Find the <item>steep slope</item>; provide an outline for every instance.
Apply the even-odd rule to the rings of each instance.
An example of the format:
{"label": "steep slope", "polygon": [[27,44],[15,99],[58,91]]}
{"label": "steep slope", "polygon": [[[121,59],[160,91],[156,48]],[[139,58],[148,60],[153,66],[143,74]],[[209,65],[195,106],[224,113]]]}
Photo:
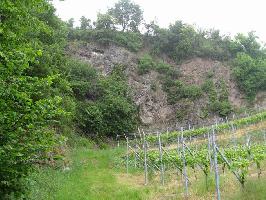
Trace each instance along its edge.
{"label": "steep slope", "polygon": [[[67,51],[69,55],[89,63],[97,69],[101,73],[106,76],[111,73],[115,65],[122,65],[126,66],[126,75],[128,78],[128,83],[131,89],[132,99],[139,109],[139,116],[143,125],[152,128],[161,128],[170,127],[174,128],[176,125],[181,126],[204,124],[209,124],[213,122],[214,117],[219,117],[215,113],[210,113],[206,110],[209,100],[208,95],[204,94],[195,100],[183,99],[171,105],[167,102],[167,93],[164,91],[160,74],[156,71],[152,70],[148,73],[141,75],[137,72],[138,66],[138,60],[141,55],[143,55],[143,52],[133,53],[122,47],[118,47],[114,45],[107,46],[103,46],[93,43],[80,43],[72,42],[68,47]],[[247,104],[243,95],[239,90],[236,85],[231,74],[230,67],[220,62],[209,59],[197,58],[193,58],[184,62],[180,65],[175,65],[172,61],[167,58],[164,62],[170,62],[172,67],[180,71],[180,80],[186,85],[193,85],[202,86],[208,78],[211,78],[216,87],[222,80],[228,90],[228,99],[231,105],[235,108],[245,107]],[[260,94],[257,99],[258,107],[265,106],[265,101],[264,94]],[[177,117],[177,113],[182,112],[182,118]]]}
{"label": "steep slope", "polygon": [[246,104],[244,96],[239,90],[236,85],[231,74],[230,67],[225,65],[219,61],[215,61],[210,59],[195,58],[190,60],[189,60],[180,65],[180,68],[183,76],[182,78],[187,84],[191,84],[202,85],[205,81],[208,75],[211,74],[213,78],[215,85],[216,83],[217,85],[220,80],[224,80],[229,92],[229,100],[232,105],[237,107],[240,108],[241,106],[245,106]]}

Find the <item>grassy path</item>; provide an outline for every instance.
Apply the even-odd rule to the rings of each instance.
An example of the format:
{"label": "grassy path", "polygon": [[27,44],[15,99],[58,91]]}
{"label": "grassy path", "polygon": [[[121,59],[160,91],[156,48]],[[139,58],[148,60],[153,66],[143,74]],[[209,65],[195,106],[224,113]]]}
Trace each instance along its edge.
{"label": "grassy path", "polygon": [[103,150],[97,149],[97,150],[85,148],[76,148],[68,155],[68,159],[71,160],[70,169],[65,171],[47,168],[46,169],[42,169],[38,172],[34,174],[32,178],[36,180],[33,185],[31,199],[46,200],[108,200],[112,199],[117,200],[134,199],[143,199],[146,195],[144,190],[138,187],[134,187],[124,184],[118,182],[118,174],[122,172],[115,168],[113,158],[121,154],[121,150],[117,149],[109,149]]}

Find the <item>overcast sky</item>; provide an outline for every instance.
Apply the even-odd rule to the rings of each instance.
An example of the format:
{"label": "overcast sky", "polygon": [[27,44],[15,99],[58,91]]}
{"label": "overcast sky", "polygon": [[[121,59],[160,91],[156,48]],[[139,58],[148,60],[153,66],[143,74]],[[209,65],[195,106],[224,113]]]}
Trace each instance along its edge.
{"label": "overcast sky", "polygon": [[[244,33],[251,31],[256,31],[256,35],[258,35],[263,42],[266,42],[266,0],[134,0],[134,2],[140,5],[144,12],[144,19],[148,22],[154,19],[156,19],[158,23],[161,27],[166,27],[171,23],[173,23],[177,20],[181,20],[186,23],[193,24],[197,27],[206,28],[213,28],[221,30],[224,33],[233,35],[239,32]],[[65,1],[54,0],[53,3],[56,7],[58,16],[66,21],[73,16],[77,24],[81,16],[85,16],[90,19],[95,20],[98,12],[104,12],[111,7],[119,0],[63,0]]]}

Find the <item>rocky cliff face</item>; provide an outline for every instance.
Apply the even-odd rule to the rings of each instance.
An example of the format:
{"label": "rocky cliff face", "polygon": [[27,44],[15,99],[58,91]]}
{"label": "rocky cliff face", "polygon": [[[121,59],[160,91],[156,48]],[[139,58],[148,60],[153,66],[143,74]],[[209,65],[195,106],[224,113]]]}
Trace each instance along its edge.
{"label": "rocky cliff face", "polygon": [[214,84],[219,84],[217,83],[221,80],[225,81],[225,83],[228,89],[229,95],[229,100],[232,105],[239,108],[239,107],[244,106],[245,106],[247,102],[245,100],[244,95],[240,92],[235,83],[231,74],[231,71],[229,66],[227,66],[220,62],[209,59],[194,58],[194,59],[189,60],[180,65],[181,72],[183,77],[182,78],[187,84],[191,84],[202,85],[206,79],[206,77],[208,73],[212,73],[213,75],[212,79],[214,80]]}
{"label": "rocky cliff face", "polygon": [[[69,55],[89,63],[97,69],[101,73],[106,76],[108,76],[114,67],[119,64],[126,66],[126,73],[131,91],[133,100],[139,108],[139,115],[143,125],[152,128],[158,128],[173,127],[176,125],[180,126],[204,124],[209,124],[213,122],[213,118],[218,116],[211,115],[202,117],[202,110],[206,105],[208,101],[206,95],[192,102],[184,100],[174,105],[169,105],[167,102],[167,94],[163,91],[161,81],[158,72],[152,71],[146,74],[140,76],[137,72],[138,58],[143,53],[133,53],[123,48],[112,45],[106,47],[91,43],[85,44],[72,43],[69,46],[67,51]],[[184,62],[180,65],[171,64],[174,68],[178,68],[181,73],[180,79],[187,84],[191,84],[202,85],[206,79],[206,75],[211,72],[213,75],[213,79],[215,84],[222,80],[224,81],[228,89],[230,102],[234,107],[239,108],[247,105],[243,95],[238,89],[231,75],[230,67],[220,62],[208,59],[194,58]],[[265,93],[259,93],[255,102],[257,107],[266,107]],[[183,110],[186,109],[186,117],[182,120],[177,120],[176,115],[176,110]]]}

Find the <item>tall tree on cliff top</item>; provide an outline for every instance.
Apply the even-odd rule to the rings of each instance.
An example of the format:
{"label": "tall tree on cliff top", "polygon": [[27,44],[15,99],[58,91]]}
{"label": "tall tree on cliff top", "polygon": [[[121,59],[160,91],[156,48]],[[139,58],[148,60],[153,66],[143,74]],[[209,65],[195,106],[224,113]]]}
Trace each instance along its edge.
{"label": "tall tree on cliff top", "polygon": [[120,0],[119,2],[115,4],[114,8],[109,9],[108,13],[116,19],[117,24],[121,26],[121,29],[124,33],[124,31],[128,31],[139,32],[139,26],[141,23],[143,19],[143,12],[140,7],[140,6],[134,3],[129,0]]}
{"label": "tall tree on cliff top", "polygon": [[83,15],[80,19],[80,29],[84,30],[89,29],[91,29],[92,28],[91,21],[92,20],[88,19],[84,16]]}

